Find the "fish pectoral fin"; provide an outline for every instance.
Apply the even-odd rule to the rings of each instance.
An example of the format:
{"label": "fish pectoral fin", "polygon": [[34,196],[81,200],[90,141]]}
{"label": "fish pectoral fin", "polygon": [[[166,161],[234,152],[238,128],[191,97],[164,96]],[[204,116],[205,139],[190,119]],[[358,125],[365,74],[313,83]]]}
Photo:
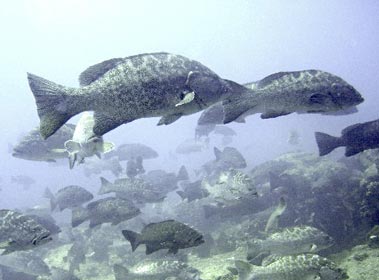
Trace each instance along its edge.
{"label": "fish pectoral fin", "polygon": [[181,101],[174,106],[176,107],[192,102],[195,98],[195,93],[193,90],[192,92],[186,93]]}
{"label": "fish pectoral fin", "polygon": [[161,249],[159,246],[154,245],[150,244],[146,244],[146,255],[152,254],[153,253]]}
{"label": "fish pectoral fin", "polygon": [[115,148],[115,144],[111,142],[104,142],[102,147],[102,151],[103,153],[107,153],[111,151]]}
{"label": "fish pectoral fin", "polygon": [[72,169],[73,169],[74,166],[76,161],[77,161],[77,153],[70,153],[68,157],[69,161],[69,168]]}
{"label": "fish pectoral fin", "polygon": [[68,153],[69,151],[69,154],[77,153],[81,150],[81,146],[80,143],[77,142],[72,140],[67,140],[64,144],[64,145],[66,149]]}
{"label": "fish pectoral fin", "polygon": [[54,149],[50,149],[51,152],[65,154],[63,153],[67,153],[67,149],[55,148]]}
{"label": "fish pectoral fin", "polygon": [[261,119],[277,118],[276,117],[287,115],[292,113],[291,112],[281,111],[268,111],[260,115]]}
{"label": "fish pectoral fin", "polygon": [[172,123],[179,119],[182,115],[180,114],[171,114],[173,115],[162,116],[157,125],[159,126],[162,125],[167,125]]}
{"label": "fish pectoral fin", "polygon": [[80,74],[79,79],[80,86],[86,86],[90,84],[105,74],[105,73],[114,68],[118,65],[124,61],[124,59],[122,58],[113,58],[91,66],[89,67],[84,71]]}
{"label": "fish pectoral fin", "polygon": [[250,110],[250,108],[240,100],[236,99],[237,100],[227,100],[223,101],[222,105],[223,105],[224,116],[223,123],[225,124],[229,123],[238,119],[241,119],[243,114],[249,110]]}
{"label": "fish pectoral fin", "polygon": [[96,136],[101,136],[119,126],[122,124],[133,121],[135,119],[130,119],[129,121],[125,121],[117,119],[105,114],[99,112],[95,112],[94,115],[95,122],[94,126],[93,131]]}

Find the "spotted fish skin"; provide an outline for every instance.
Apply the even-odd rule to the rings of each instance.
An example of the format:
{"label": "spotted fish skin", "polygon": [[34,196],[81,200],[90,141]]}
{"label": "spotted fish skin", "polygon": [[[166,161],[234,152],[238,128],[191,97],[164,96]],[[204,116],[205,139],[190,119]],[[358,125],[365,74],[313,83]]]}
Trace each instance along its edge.
{"label": "spotted fish skin", "polygon": [[285,256],[277,258],[270,263],[264,266],[256,266],[240,261],[236,261],[236,265],[240,280],[294,280],[315,279],[328,280],[347,279],[347,275],[340,269],[336,267],[336,265],[326,258],[313,254],[301,254],[303,255],[291,256]]}
{"label": "spotted fish skin", "polygon": [[[80,75],[81,88],[70,88],[59,85],[32,74],[28,74],[29,84],[35,98],[41,123],[40,127],[41,135],[45,138],[50,136],[71,117],[83,111],[94,111],[95,125],[93,130],[96,135],[102,135],[120,125],[140,118],[161,116],[162,118],[159,124],[170,124],[182,116],[187,115],[200,111],[221,100],[226,94],[230,94],[243,87],[233,82],[224,80],[208,68],[198,62],[179,55],[164,53],[150,53],[109,60],[90,67]],[[192,101],[184,97],[191,92],[195,93]],[[183,100],[188,100],[179,106]]]}
{"label": "spotted fish skin", "polygon": [[24,250],[28,250],[34,248],[47,242],[52,240],[50,236],[50,232],[45,228],[39,224],[32,218],[15,211],[4,209],[0,209],[0,240],[1,248],[6,250],[1,254],[6,254],[10,253],[14,251]]}

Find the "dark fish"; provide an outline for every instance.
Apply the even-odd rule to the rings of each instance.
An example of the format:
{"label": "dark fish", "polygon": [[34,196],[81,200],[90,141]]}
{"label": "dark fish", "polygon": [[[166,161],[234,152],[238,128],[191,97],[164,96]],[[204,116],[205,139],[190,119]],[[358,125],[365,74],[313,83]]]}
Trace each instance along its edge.
{"label": "dark fish", "polygon": [[345,146],[345,156],[349,157],[359,153],[365,150],[370,149],[379,148],[379,120],[376,120],[368,122],[355,124],[347,127],[341,131],[341,137],[337,137],[331,136],[325,133],[319,132],[315,132],[316,141],[318,146],[320,156],[326,155],[338,147]]}
{"label": "dark fish", "polygon": [[79,76],[81,88],[69,88],[54,83],[32,74],[28,73],[29,84],[35,98],[40,119],[40,129],[42,137],[46,138],[52,135],[67,121],[73,116],[84,111],[94,111],[95,120],[94,133],[100,136],[122,124],[141,118],[154,117],[162,117],[158,124],[171,124],[182,116],[192,114],[202,110],[226,97],[227,94],[233,93],[236,89],[243,90],[242,86],[222,79],[212,71],[200,63],[182,56],[166,53],[151,53],[137,55],[124,58],[117,58],[105,61],[90,67]]}
{"label": "dark fish", "polygon": [[90,224],[89,227],[92,228],[103,223],[112,223],[113,226],[123,221],[131,219],[135,217],[141,213],[141,211],[133,205],[130,201],[118,198],[113,197],[109,197],[94,201],[88,204],[85,209],[81,208],[77,208],[72,211],[72,227],[75,227],[87,220],[90,220]]}
{"label": "dark fish", "polygon": [[24,250],[28,250],[44,244],[52,240],[50,232],[45,228],[41,225],[36,222],[33,218],[26,216],[18,212],[10,210],[2,209],[0,212],[0,249],[6,249],[2,254],[8,254],[15,251]]}
{"label": "dark fish", "polygon": [[360,94],[354,88],[339,77],[323,71],[315,70],[303,70],[305,71],[285,72],[281,72],[273,74],[257,82],[247,84],[243,85],[250,89],[250,91],[245,91],[237,97],[238,93],[220,103],[216,104],[217,108],[213,109],[208,108],[209,113],[205,112],[199,120],[197,124],[209,124],[228,123],[233,121],[244,122],[246,117],[253,114],[261,113],[261,119],[273,118],[294,113],[326,113],[343,111],[362,103],[364,100]]}
{"label": "dark fish", "polygon": [[63,188],[58,191],[54,196],[48,187],[45,191],[45,197],[50,199],[51,208],[52,212],[58,205],[60,212],[67,208],[71,209],[80,206],[85,203],[93,199],[93,195],[85,189],[79,186],[74,185],[70,185]]}
{"label": "dark fish", "polygon": [[36,128],[29,132],[26,136],[22,138],[20,142],[16,144],[13,150],[12,156],[18,158],[27,160],[38,161],[54,162],[58,159],[67,158],[68,154],[64,147],[65,142],[73,137],[75,126],[71,124],[65,124],[51,137],[47,140],[43,140],[40,133],[39,127]]}
{"label": "dark fish", "polygon": [[143,174],[139,177],[152,185],[154,190],[157,190],[165,194],[178,188],[178,178],[176,174],[172,172],[167,172],[163,170],[152,170],[144,174]]}
{"label": "dark fish", "polygon": [[201,182],[203,181],[199,180],[191,183],[189,182],[182,183],[181,187],[183,189],[175,192],[184,200],[186,198],[188,202],[190,202],[194,200],[203,198],[208,196],[210,194],[209,193],[206,189],[202,187]]}
{"label": "dark fish", "polygon": [[135,159],[138,157],[142,157],[143,160],[156,158],[159,156],[158,154],[155,150],[148,146],[140,143],[129,143],[127,144],[123,144],[119,146],[114,150],[105,155],[105,158],[110,158],[115,156],[118,157],[118,161],[123,161],[128,160]]}
{"label": "dark fish", "polygon": [[186,225],[174,220],[168,220],[156,223],[151,223],[143,228],[140,234],[128,230],[124,230],[121,232],[130,243],[134,252],[140,244],[146,244],[146,253],[147,255],[162,249],[169,249],[168,253],[177,253],[179,249],[194,247],[204,243],[203,236],[197,231]]}
{"label": "dark fish", "polygon": [[116,280],[152,280],[150,279],[159,280],[166,280],[171,278],[169,277],[174,277],[175,280],[199,280],[199,271],[191,267],[187,264],[180,261],[175,260],[171,261],[167,260],[158,260],[156,261],[144,261],[140,262],[136,265],[128,269],[121,265],[116,264],[113,268]]}
{"label": "dark fish", "polygon": [[225,147],[223,151],[219,150],[218,148],[214,147],[214,154],[216,159],[205,164],[203,166],[204,171],[209,175],[214,175],[214,174],[218,175],[219,172],[227,170],[231,168],[239,169],[246,168],[247,166],[245,158],[242,155],[236,148],[230,147]]}

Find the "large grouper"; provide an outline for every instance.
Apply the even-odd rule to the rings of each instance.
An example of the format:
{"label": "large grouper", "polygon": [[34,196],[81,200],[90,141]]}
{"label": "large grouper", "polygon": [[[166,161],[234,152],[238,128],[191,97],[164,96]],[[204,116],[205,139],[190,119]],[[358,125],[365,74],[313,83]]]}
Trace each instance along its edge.
{"label": "large grouper", "polygon": [[198,62],[179,55],[161,52],[141,54],[124,58],[116,58],[104,61],[88,68],[79,76],[80,88],[74,88],[62,86],[32,74],[28,73],[29,84],[35,98],[40,120],[40,132],[44,140],[52,135],[67,121],[76,114],[85,111],[94,111],[95,124],[93,130],[96,135],[100,136],[121,125],[140,118],[153,117],[161,117],[159,124],[169,124],[177,120],[182,116],[196,113],[237,92],[249,90],[241,85],[221,78],[210,69]]}

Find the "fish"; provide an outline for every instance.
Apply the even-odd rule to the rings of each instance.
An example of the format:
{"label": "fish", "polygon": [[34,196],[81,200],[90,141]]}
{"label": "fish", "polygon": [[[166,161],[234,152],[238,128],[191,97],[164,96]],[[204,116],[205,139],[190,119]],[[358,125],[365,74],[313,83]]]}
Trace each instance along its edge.
{"label": "fish", "polygon": [[126,161],[134,159],[140,157],[144,160],[157,158],[159,155],[157,151],[150,147],[141,143],[130,143],[126,144],[122,144],[112,151],[108,153],[103,157],[107,159],[113,157],[117,157],[119,161]]}
{"label": "fish", "polygon": [[128,160],[127,162],[126,173],[129,178],[133,178],[138,175],[141,174],[145,173],[145,170],[143,166],[143,158],[140,156],[136,157],[138,158]]}
{"label": "fish", "polygon": [[82,187],[75,185],[70,185],[60,189],[55,195],[51,192],[49,188],[46,188],[45,193],[46,198],[50,199],[51,210],[53,211],[58,206],[59,210],[62,211],[67,208],[72,209],[81,205],[93,199],[94,198],[93,194],[88,191]]}
{"label": "fish", "polygon": [[246,161],[242,154],[234,147],[225,147],[222,151],[216,147],[214,147],[214,154],[216,159],[207,163],[202,166],[206,174],[210,176],[214,175],[218,176],[220,172],[225,171],[231,168],[236,169],[242,169],[247,167]]}
{"label": "fish", "polygon": [[188,248],[198,246],[204,243],[203,235],[198,232],[194,229],[186,225],[175,220],[167,220],[160,222],[147,224],[142,230],[140,234],[129,230],[122,230],[123,236],[130,242],[133,253],[140,244],[146,244],[146,256],[161,249],[169,249],[168,253],[176,254],[179,249]]}
{"label": "fish", "polygon": [[71,124],[65,124],[51,137],[47,140],[42,139],[40,132],[39,127],[33,129],[16,144],[13,148],[12,156],[21,159],[34,161],[55,162],[60,159],[64,159],[68,157],[68,153],[64,147],[64,142],[72,138],[74,133],[75,125]]}
{"label": "fish", "polygon": [[214,124],[200,125],[198,124],[195,129],[195,140],[198,141],[203,137],[205,137],[207,141],[209,141],[208,138],[209,134],[215,129],[216,125]]}
{"label": "fish", "polygon": [[14,183],[18,184],[23,186],[24,190],[25,190],[29,189],[31,185],[35,184],[35,180],[32,178],[28,176],[24,175],[18,175],[16,176],[11,176],[11,182]]}
{"label": "fish", "polygon": [[53,217],[49,215],[43,215],[29,214],[25,214],[26,217],[29,217],[36,221],[39,224],[45,228],[49,231],[51,235],[54,235],[60,233],[61,231],[60,227],[57,225]]}
{"label": "fish", "polygon": [[142,212],[136,207],[130,201],[114,197],[108,197],[106,198],[99,199],[90,203],[84,208],[78,207],[72,210],[72,227],[76,227],[87,220],[91,221],[90,222],[89,227],[92,228],[98,225],[105,223],[112,223],[112,225],[116,225],[123,221],[131,219],[135,217]]}
{"label": "fish", "polygon": [[94,119],[93,115],[88,112],[84,112],[76,125],[72,139],[65,142],[64,145],[68,153],[69,165],[71,170],[77,162],[77,164],[83,163],[86,157],[90,157],[95,155],[100,158],[102,153],[107,153],[114,149],[114,144],[110,142],[104,142],[103,137],[93,134]]}
{"label": "fish", "polygon": [[225,136],[236,136],[237,134],[233,129],[227,126],[223,125],[224,126],[218,125],[216,125],[214,130],[213,131],[214,134],[217,134]]}
{"label": "fish", "polygon": [[98,193],[100,195],[109,193],[113,192],[116,193],[116,196],[133,202],[142,204],[145,203],[161,202],[166,197],[166,193],[160,191],[154,188],[151,184],[140,178],[124,178],[116,179],[113,184],[107,180],[103,177],[100,177],[101,181],[101,187]]}
{"label": "fish", "polygon": [[315,253],[328,248],[335,244],[333,238],[317,228],[310,226],[295,226],[293,227],[287,227],[268,234],[265,239],[254,239],[248,242],[248,259],[252,259],[263,252],[280,256],[287,255],[293,255],[305,253]]}
{"label": "fish", "polygon": [[287,138],[287,143],[289,143],[289,144],[294,146],[299,145],[301,137],[300,137],[299,133],[295,130],[291,130],[289,133],[288,140]]}
{"label": "fish", "polygon": [[203,179],[202,183],[202,187],[206,189],[210,195],[207,197],[211,199],[219,205],[230,205],[235,203],[243,198],[254,197],[258,196],[255,186],[252,180],[248,175],[241,171],[232,168],[226,171],[222,171],[216,178],[216,182],[214,183],[206,178]]}
{"label": "fish", "polygon": [[319,279],[328,280],[332,279],[337,280],[348,279],[347,275],[343,270],[338,268],[335,264],[328,259],[315,254],[303,254],[295,256],[285,256],[273,258],[271,263],[269,263],[264,266],[255,266],[243,261],[237,260],[235,261],[235,265],[238,271],[239,280],[304,280]]}
{"label": "fish", "polygon": [[69,264],[69,268],[68,272],[73,274],[75,270],[81,271],[80,270],[80,264],[85,263],[86,263],[86,253],[88,249],[88,247],[84,238],[79,235],[76,235],[73,243],[69,250],[68,249],[67,256],[63,260]]}
{"label": "fish", "polygon": [[330,73],[318,70],[302,70],[304,71],[281,72],[270,75],[259,81],[245,84],[243,85],[251,90],[245,91],[240,94],[235,94],[215,105],[217,109],[208,108],[209,115],[204,111],[203,116],[198,120],[198,124],[212,124],[229,123],[233,121],[244,122],[246,117],[260,112],[262,119],[274,118],[294,113],[327,113],[343,111],[362,103],[364,99],[356,89],[341,78]]}
{"label": "fish", "polygon": [[191,267],[187,264],[183,262],[176,260],[159,260],[153,261],[145,260],[130,268],[129,269],[119,264],[114,264],[113,269],[115,276],[115,280],[147,280],[151,279],[158,280],[166,280],[170,277],[174,277],[178,280],[200,280],[199,277],[200,272],[198,270]]}
{"label": "fish", "polygon": [[265,229],[264,231],[267,232],[274,230],[275,230],[278,228],[278,224],[280,216],[283,214],[287,207],[287,203],[284,197],[280,197],[279,204],[271,214],[266,224]]}
{"label": "fish", "polygon": [[151,170],[145,174],[143,174],[139,177],[142,179],[153,186],[153,189],[158,190],[163,193],[167,193],[171,191],[176,190],[178,187],[178,183],[180,178],[173,172],[165,172],[167,171],[156,169],[158,170]]}
{"label": "fish", "polygon": [[43,259],[37,256],[27,252],[18,252],[10,255],[0,256],[0,265],[5,266],[12,269],[12,270],[30,275],[37,276],[50,276],[51,274],[49,267],[43,260]]}
{"label": "fish", "polygon": [[41,136],[45,139],[52,135],[65,123],[72,117],[83,111],[94,111],[95,123],[93,131],[96,135],[100,136],[125,123],[142,118],[153,117],[161,117],[157,125],[171,124],[182,116],[199,112],[243,87],[236,83],[222,79],[210,69],[198,62],[179,55],[161,52],[141,54],[127,57],[110,59],[89,67],[79,76],[80,88],[71,88],[62,86],[30,73],[27,74],[29,85],[35,99],[40,120],[40,128]]}
{"label": "fish", "polygon": [[209,196],[209,192],[204,188],[202,186],[202,180],[198,180],[194,182],[186,182],[181,184],[181,188],[183,189],[175,192],[183,199],[181,200],[187,199],[188,202],[190,202],[197,199],[201,199],[205,197]]}
{"label": "fish", "polygon": [[5,209],[1,209],[0,212],[0,249],[5,249],[2,254],[3,255],[11,253],[15,251],[20,251],[32,249],[42,245],[52,240],[50,232],[45,228],[34,220],[33,218],[26,216],[19,212],[11,210]]}
{"label": "fish", "polygon": [[345,156],[348,157],[355,155],[365,150],[379,148],[379,119],[377,120],[351,125],[343,129],[340,137],[336,137],[320,132],[315,132],[315,136],[320,156],[328,154],[338,147],[345,147]]}
{"label": "fish", "polygon": [[201,152],[207,148],[206,144],[205,143],[201,141],[197,141],[194,139],[187,139],[181,143],[176,147],[175,152],[179,154],[186,154],[197,153]]}
{"label": "fish", "polygon": [[121,165],[118,159],[117,158],[103,159],[93,158],[89,158],[84,166],[84,173],[86,177],[89,177],[94,174],[97,175],[105,171],[110,171],[114,176],[119,177],[121,174],[123,170]]}

